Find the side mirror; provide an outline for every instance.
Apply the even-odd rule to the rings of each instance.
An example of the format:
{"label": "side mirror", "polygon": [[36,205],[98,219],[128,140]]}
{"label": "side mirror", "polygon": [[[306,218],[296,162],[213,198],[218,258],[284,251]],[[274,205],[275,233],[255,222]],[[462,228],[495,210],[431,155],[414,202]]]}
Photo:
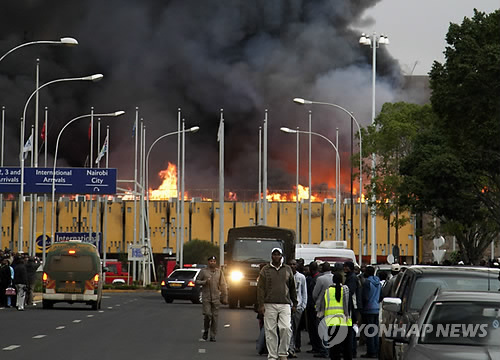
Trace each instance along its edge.
{"label": "side mirror", "polygon": [[402,302],[400,298],[393,298],[389,297],[383,299],[382,306],[383,309],[392,312],[396,312],[396,313],[401,311],[401,306]]}
{"label": "side mirror", "polygon": [[104,272],[108,272],[109,271],[108,267],[103,267],[102,270]]}

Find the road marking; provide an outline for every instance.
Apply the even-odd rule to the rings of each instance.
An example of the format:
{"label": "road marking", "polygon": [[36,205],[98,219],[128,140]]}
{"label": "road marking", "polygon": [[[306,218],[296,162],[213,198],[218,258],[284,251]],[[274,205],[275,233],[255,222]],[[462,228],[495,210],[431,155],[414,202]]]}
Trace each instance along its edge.
{"label": "road marking", "polygon": [[32,337],[34,338],[32,339],[39,339],[47,336],[45,335],[37,335]]}
{"label": "road marking", "polygon": [[94,317],[94,315],[87,315],[88,318]]}
{"label": "road marking", "polygon": [[2,349],[2,350],[6,351],[10,351],[16,349],[20,347],[20,345],[11,345],[9,346]]}
{"label": "road marking", "polygon": [[116,305],[114,305],[118,307],[122,305],[118,304]]}
{"label": "road marking", "polygon": [[109,309],[113,309],[113,307],[106,307]]}
{"label": "road marking", "polygon": [[202,348],[198,349],[198,353],[206,353],[206,349],[200,349]]}
{"label": "road marking", "polygon": [[79,323],[83,320],[73,320],[73,323]]}
{"label": "road marking", "polygon": [[101,313],[105,312],[102,310],[97,311],[100,313]]}
{"label": "road marking", "polygon": [[57,329],[55,330],[60,330],[65,328],[65,326],[60,326],[55,328]]}

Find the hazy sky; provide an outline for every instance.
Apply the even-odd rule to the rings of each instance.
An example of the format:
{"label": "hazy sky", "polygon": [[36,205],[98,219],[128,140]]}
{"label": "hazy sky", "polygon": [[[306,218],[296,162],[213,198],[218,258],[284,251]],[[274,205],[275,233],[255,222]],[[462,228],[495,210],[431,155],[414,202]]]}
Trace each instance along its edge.
{"label": "hazy sky", "polygon": [[500,2],[495,0],[383,0],[366,12],[366,16],[374,19],[376,23],[364,27],[360,24],[360,30],[367,33],[382,33],[388,36],[390,41],[389,52],[399,61],[404,72],[410,73],[417,62],[413,72],[414,75],[425,75],[430,71],[433,61],[444,62],[443,52],[446,45],[445,37],[450,22],[460,24],[464,17],[472,17],[474,7],[483,12],[490,13],[500,8]]}

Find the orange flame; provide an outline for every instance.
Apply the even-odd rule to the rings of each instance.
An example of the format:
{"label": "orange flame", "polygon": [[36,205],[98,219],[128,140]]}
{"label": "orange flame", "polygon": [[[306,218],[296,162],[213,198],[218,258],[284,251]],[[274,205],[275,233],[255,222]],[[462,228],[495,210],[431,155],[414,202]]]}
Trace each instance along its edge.
{"label": "orange flame", "polygon": [[[159,175],[163,180],[163,181],[159,188],[154,190],[150,188],[149,191],[149,196],[150,200],[167,200],[171,198],[176,198],[178,193],[177,190],[177,166],[169,162],[167,169],[159,171]],[[185,200],[187,200],[187,191],[184,195]]]}
{"label": "orange flame", "polygon": [[[268,201],[281,202],[293,202],[297,201],[297,191],[289,194],[285,193],[269,193],[269,190],[266,197]],[[301,201],[303,199],[308,199],[309,195],[309,187],[306,187],[299,184],[298,187],[298,201]],[[316,202],[320,200],[320,197],[317,195],[311,194],[311,201]],[[296,186],[292,187],[296,190],[297,188]]]}

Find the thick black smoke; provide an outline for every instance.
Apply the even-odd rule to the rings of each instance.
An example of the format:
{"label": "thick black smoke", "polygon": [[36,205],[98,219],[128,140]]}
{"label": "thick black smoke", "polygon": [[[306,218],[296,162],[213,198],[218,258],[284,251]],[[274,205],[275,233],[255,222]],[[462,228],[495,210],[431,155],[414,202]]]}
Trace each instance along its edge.
{"label": "thick black smoke", "polygon": [[[74,48],[34,46],[18,50],[0,63],[0,105],[6,106],[6,165],[18,165],[19,122],[26,99],[34,89],[35,57],[41,60],[41,84],[56,78],[104,73],[102,82],[56,84],[41,91],[41,108],[49,106],[49,145],[52,152],[59,129],[71,118],[88,112],[93,105],[97,113],[124,109],[128,113],[120,120],[103,120],[103,134],[106,124],[111,125],[110,166],[118,168],[120,179],[131,179],[134,170],[132,127],[137,106],[146,126],[148,147],[159,135],[177,130],[177,108],[181,108],[187,126],[200,125],[199,133],[187,135],[186,174],[187,189],[216,188],[218,172],[218,154],[217,133],[221,107],[226,121],[226,189],[256,189],[258,182],[258,129],[264,117],[264,110],[269,109],[269,187],[276,189],[290,189],[295,182],[295,136],[284,134],[278,130],[282,126],[307,128],[307,108],[293,104],[291,98],[300,97],[336,103],[354,112],[357,119],[366,126],[371,120],[371,48],[358,45],[359,29],[372,30],[362,13],[379,0],[254,0],[105,0],[68,1],[16,0],[2,3],[0,14],[0,53],[6,51],[23,42],[69,36],[77,38],[80,44]],[[313,107],[313,129],[334,140],[336,127],[340,128],[340,145],[344,167],[348,160],[350,129],[348,116],[336,109]],[[64,134],[57,164],[82,167],[88,154],[88,121],[81,121]],[[399,68],[384,48],[377,50],[377,106],[392,99],[399,80]],[[168,161],[177,162],[176,136],[158,143],[151,157],[150,174],[165,168]],[[331,147],[320,139],[314,139],[313,171],[333,177],[334,157]],[[306,137],[302,137],[301,162],[306,165]],[[34,110],[32,105],[27,117],[28,127],[33,123]],[[329,179],[312,179],[318,184]],[[160,183],[151,178],[152,186]]]}

